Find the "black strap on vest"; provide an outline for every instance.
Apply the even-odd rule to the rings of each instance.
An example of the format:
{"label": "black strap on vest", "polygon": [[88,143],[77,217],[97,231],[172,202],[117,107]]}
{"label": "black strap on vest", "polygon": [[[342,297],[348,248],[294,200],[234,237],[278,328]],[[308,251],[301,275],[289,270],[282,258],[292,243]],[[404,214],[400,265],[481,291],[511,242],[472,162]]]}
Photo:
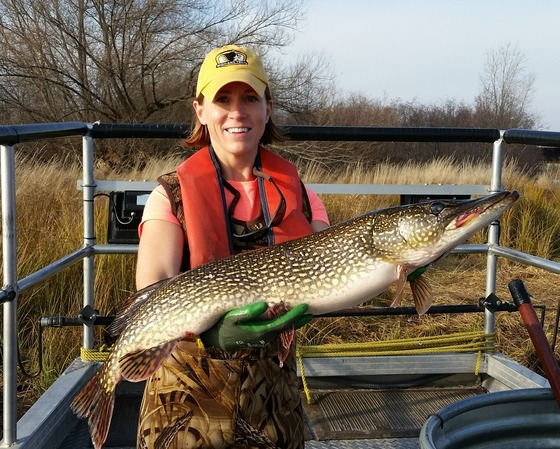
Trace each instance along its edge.
{"label": "black strap on vest", "polygon": [[[186,226],[181,191],[178,175],[176,171],[174,171],[160,176],[156,179],[165,190],[170,202],[172,212],[176,217],[185,232]],[[308,222],[312,222],[312,212],[310,203],[305,186],[300,179],[302,194],[302,211]],[[183,252],[183,256],[181,266],[181,272],[187,271],[189,267],[190,254],[187,240],[185,237]]]}

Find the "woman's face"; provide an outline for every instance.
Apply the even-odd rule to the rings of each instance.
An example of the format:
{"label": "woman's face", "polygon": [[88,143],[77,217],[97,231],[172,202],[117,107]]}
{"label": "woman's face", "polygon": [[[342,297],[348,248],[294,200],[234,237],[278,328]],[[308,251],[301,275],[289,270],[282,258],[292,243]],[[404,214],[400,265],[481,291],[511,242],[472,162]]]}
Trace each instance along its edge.
{"label": "woman's face", "polygon": [[272,110],[272,102],[260,97],[249,85],[239,82],[234,82],[221,87],[212,102],[207,99],[203,102],[194,101],[193,105],[200,122],[207,127],[212,145],[218,157],[222,160],[226,159],[230,156],[239,157],[250,157],[253,161]]}

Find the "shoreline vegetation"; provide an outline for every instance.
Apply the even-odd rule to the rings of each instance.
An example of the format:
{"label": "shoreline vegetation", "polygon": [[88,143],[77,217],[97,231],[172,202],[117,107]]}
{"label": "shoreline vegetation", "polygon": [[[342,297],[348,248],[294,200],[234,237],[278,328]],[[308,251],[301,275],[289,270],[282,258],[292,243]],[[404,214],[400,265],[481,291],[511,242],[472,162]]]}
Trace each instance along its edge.
{"label": "shoreline vegetation", "polygon": [[[48,164],[16,154],[18,277],[23,277],[82,246],[82,196],[75,183],[82,175],[80,164],[54,159]],[[513,164],[504,164],[503,188],[520,190],[521,200],[501,218],[500,245],[548,259],[560,260],[560,167],[552,168],[537,175],[525,173]],[[454,316],[428,315],[418,317],[326,318],[313,320],[297,337],[304,344],[316,344],[405,338],[483,330],[482,314],[462,314]],[[308,183],[471,184],[489,184],[492,169],[488,163],[458,162],[449,157],[423,163],[377,164],[372,170],[358,164],[335,171],[310,162],[298,163],[304,181]],[[82,265],[77,263],[46,281],[20,294],[18,306],[19,344],[22,361],[29,373],[38,370],[37,324],[42,316],[76,316],[82,308]],[[428,269],[425,275],[434,290],[434,304],[476,304],[485,294],[485,255],[450,255]],[[43,330],[43,371],[36,379],[28,379],[18,372],[20,414],[26,410],[79,354],[82,336],[82,327]],[[506,283],[518,277],[524,281],[535,305],[546,305],[545,331],[551,342],[560,299],[557,274],[500,259],[498,265],[497,295],[500,299],[511,301]],[[130,255],[100,255],[95,258],[95,299],[100,315],[113,315],[134,289],[135,257]],[[520,363],[542,374],[535,351],[518,313],[501,312],[496,315],[497,348]],[[322,195],[333,224],[367,211],[400,203],[398,195]],[[142,167],[132,167],[124,173],[98,166],[95,173],[95,179],[155,180],[159,174],[173,170],[182,158],[154,158],[143,161]],[[106,243],[108,199],[100,196],[95,198],[97,243]],[[369,304],[385,306],[391,302],[391,289]],[[486,232],[479,232],[468,243],[485,243]],[[411,305],[411,293],[406,287],[404,305]],[[104,340],[102,328],[95,332],[100,345]],[[556,353],[560,355],[560,344],[556,344]]]}

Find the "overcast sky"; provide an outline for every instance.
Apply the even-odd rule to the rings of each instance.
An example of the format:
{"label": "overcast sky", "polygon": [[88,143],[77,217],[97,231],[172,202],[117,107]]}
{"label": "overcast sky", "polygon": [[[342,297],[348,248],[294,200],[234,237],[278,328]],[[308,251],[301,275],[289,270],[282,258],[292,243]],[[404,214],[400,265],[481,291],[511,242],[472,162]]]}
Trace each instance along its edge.
{"label": "overcast sky", "polygon": [[435,104],[451,98],[471,105],[480,91],[480,77],[488,52],[500,48],[509,43],[527,58],[527,73],[535,74],[533,100],[529,110],[539,116],[544,129],[560,132],[560,0],[307,0],[307,20],[291,47],[294,53],[323,52],[330,61],[341,91],[361,93],[371,98],[408,101],[415,100],[422,104]]}

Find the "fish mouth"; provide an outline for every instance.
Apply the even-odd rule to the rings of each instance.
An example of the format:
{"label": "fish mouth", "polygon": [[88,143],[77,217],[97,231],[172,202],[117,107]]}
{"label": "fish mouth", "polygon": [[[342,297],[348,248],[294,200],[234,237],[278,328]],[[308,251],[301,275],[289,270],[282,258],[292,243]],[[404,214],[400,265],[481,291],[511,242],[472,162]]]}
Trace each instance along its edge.
{"label": "fish mouth", "polygon": [[519,193],[516,189],[512,191],[507,191],[499,192],[495,194],[465,202],[459,206],[459,210],[456,211],[456,218],[452,221],[448,227],[448,229],[455,229],[467,226],[483,214],[500,209],[506,209],[519,198]]}

